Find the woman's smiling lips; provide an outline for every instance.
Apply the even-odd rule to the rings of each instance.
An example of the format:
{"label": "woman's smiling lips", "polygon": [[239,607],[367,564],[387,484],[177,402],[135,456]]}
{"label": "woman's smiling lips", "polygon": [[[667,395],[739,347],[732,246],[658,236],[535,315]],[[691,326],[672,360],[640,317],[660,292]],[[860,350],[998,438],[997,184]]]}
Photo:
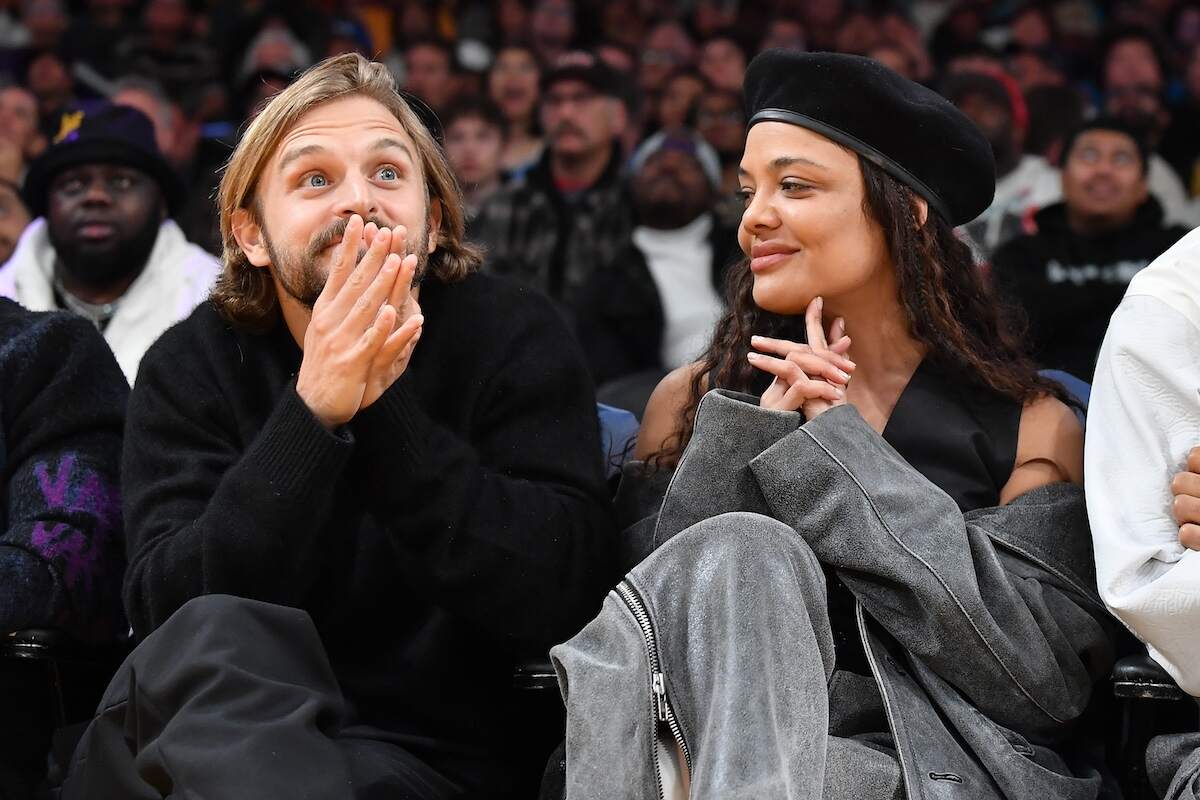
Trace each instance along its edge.
{"label": "woman's smiling lips", "polygon": [[751,256],[750,269],[756,273],[768,270],[785,261],[793,254],[797,252],[796,248],[777,243],[764,243],[755,245],[751,249]]}

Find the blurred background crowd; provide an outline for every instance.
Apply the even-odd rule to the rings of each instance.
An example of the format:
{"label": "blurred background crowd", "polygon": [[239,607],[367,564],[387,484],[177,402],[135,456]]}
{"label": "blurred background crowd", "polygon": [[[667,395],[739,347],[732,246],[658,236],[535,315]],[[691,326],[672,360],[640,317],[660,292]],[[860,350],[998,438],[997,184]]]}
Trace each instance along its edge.
{"label": "blurred background crowd", "polygon": [[171,213],[189,241],[214,254],[221,252],[213,196],[222,163],[254,110],[305,68],[329,55],[355,50],[387,63],[402,87],[435,109],[470,212],[470,234],[489,248],[489,268],[531,283],[555,297],[576,326],[598,383],[631,393],[624,405],[634,407],[660,374],[695,357],[722,306],[721,276],[738,255],[733,233],[741,213],[737,167],[747,127],[739,92],[746,63],[766,47],[828,50],[865,55],[945,94],[975,122],[993,145],[999,182],[993,207],[961,231],[999,287],[1028,313],[1031,339],[1044,363],[1089,377],[1100,335],[1129,278],[1200,219],[1200,0],[1047,0],[1043,2],[791,0],[491,0],[288,0],[0,0],[0,263],[8,260],[30,218],[19,191],[30,163],[60,136],[73,108],[108,101],[137,108],[150,117],[158,149],[185,181],[185,196]]}

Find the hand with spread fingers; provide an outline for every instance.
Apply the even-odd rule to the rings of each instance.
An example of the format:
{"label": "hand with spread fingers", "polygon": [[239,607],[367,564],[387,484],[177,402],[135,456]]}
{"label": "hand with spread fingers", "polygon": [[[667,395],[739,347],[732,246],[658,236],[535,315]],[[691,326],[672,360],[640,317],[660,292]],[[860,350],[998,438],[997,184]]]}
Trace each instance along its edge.
{"label": "hand with spread fingers", "polygon": [[800,410],[809,421],[830,408],[846,403],[846,387],[856,366],[847,356],[852,339],[846,335],[844,319],[834,319],[827,339],[822,320],[823,300],[819,297],[809,303],[806,313],[807,344],[759,336],[752,337],[752,346],[759,351],[747,354],[751,365],[774,376],[773,381],[760,398],[761,407],[791,411]]}
{"label": "hand with spread fingers", "polygon": [[[395,246],[396,231],[365,225],[360,215],[351,216],[325,285],[314,306],[304,338],[303,356],[296,387],[298,394],[321,424],[330,429],[349,421],[366,401],[378,398],[379,387],[401,362],[408,363],[405,354],[424,321],[419,313],[413,313],[407,299],[417,256],[403,257]],[[368,228],[370,235],[365,255],[358,261],[359,246],[368,239]],[[401,320],[402,308],[410,315]]]}
{"label": "hand with spread fingers", "polygon": [[415,293],[414,278],[419,259],[416,253],[406,253],[407,231],[404,226],[399,226],[392,231],[392,252],[403,255],[399,274],[387,302],[397,311],[393,330],[376,354],[371,366],[360,410],[373,404],[406,370],[423,328],[423,316]]}
{"label": "hand with spread fingers", "polygon": [[1195,447],[1188,454],[1185,471],[1177,473],[1171,483],[1171,491],[1174,496],[1173,511],[1175,519],[1179,525],[1179,541],[1186,548],[1193,550],[1200,550],[1200,447]]}

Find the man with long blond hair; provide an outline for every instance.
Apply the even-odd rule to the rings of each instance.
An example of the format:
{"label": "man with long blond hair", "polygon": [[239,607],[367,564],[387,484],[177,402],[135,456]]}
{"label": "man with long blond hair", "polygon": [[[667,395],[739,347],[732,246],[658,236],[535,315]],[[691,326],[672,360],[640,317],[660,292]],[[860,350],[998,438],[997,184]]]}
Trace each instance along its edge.
{"label": "man with long blond hair", "polygon": [[164,336],[146,356],[130,404],[123,472],[128,532],[125,602],[139,645],[119,671],[75,756],[66,797],[440,798],[505,796],[519,762],[509,690],[514,652],[544,651],[596,612],[609,579],[609,528],[593,396],[582,360],[548,300],[478,272],[480,253],[464,242],[461,196],[435,139],[380,65],[346,54],[318,64],[270,102],[247,129],[224,173],[219,195],[224,270],[210,302]]}

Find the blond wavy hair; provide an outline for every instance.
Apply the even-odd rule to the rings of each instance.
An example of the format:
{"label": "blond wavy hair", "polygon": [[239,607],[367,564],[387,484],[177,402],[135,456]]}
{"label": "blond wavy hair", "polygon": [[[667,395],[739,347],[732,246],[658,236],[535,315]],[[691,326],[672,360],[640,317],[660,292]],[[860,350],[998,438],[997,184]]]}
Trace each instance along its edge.
{"label": "blond wavy hair", "polygon": [[283,137],[304,115],[321,104],[358,94],[375,100],[391,112],[414,143],[426,182],[427,198],[440,200],[442,218],[434,252],[429,257],[428,272],[444,282],[457,282],[479,268],[483,256],[479,248],[465,242],[465,221],[461,191],[439,144],[397,90],[394,79],[385,66],[351,53],[328,58],[303,73],[297,80],[274,97],[249,124],[223,170],[217,198],[223,250],[223,268],[210,298],[230,322],[251,329],[264,329],[274,320],[279,306],[270,271],[251,265],[233,235],[233,216],[238,209],[247,209],[260,224],[262,220],[255,193],[260,177]]}

